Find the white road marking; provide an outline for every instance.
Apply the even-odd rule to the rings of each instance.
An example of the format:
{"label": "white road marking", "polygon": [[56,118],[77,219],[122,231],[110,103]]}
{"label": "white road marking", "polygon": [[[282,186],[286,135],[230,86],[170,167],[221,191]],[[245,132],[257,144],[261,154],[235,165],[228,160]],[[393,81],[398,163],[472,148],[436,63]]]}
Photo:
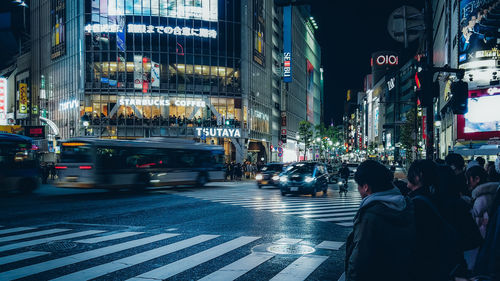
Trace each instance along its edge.
{"label": "white road marking", "polygon": [[28,259],[45,255],[50,254],[49,252],[29,251],[25,252],[22,252],[17,254],[1,257],[0,258],[0,265],[2,265],[19,261]]}
{"label": "white road marking", "polygon": [[282,238],[274,242],[274,244],[296,244],[303,240],[304,239],[296,239],[286,238]]}
{"label": "white road marking", "polygon": [[0,273],[0,280],[9,280],[18,279],[50,270],[73,264],[121,251],[135,247],[151,243],[173,237],[179,234],[165,233],[145,238],[135,240],[92,250],[44,262],[23,267]]}
{"label": "white road marking", "polygon": [[336,223],[339,225],[349,227],[351,227],[355,224],[352,222],[346,222],[344,223]]}
{"label": "white road marking", "polygon": [[96,243],[113,240],[123,238],[140,234],[145,233],[143,232],[122,232],[114,234],[100,237],[85,239],[76,241],[74,242],[80,243],[84,243],[91,244]]}
{"label": "white road marking", "polygon": [[290,215],[304,215],[309,214],[328,213],[340,212],[349,211],[356,211],[359,209],[356,207],[352,207],[354,208],[330,208],[326,209],[318,210],[315,208],[307,210],[302,211],[284,212],[281,214]]}
{"label": "white road marking", "polygon": [[32,230],[36,228],[28,227],[16,227],[18,228],[13,228],[0,230],[0,235],[7,234],[11,233],[24,231],[28,230]]}
{"label": "white road marking", "polygon": [[58,281],[89,280],[123,269],[169,254],[218,237],[218,235],[200,235],[195,237],[184,240],[171,244],[140,253],[124,258],[76,272],[54,279]]}
{"label": "white road marking", "polygon": [[51,237],[38,239],[10,244],[4,245],[5,246],[0,246],[0,252],[15,249],[42,244],[47,242],[61,240],[74,238],[91,235],[104,232],[106,231],[98,230],[90,230],[88,231],[84,231],[71,234],[67,234],[58,236]]}
{"label": "white road marking", "polygon": [[342,274],[338,280],[339,281],[345,281],[345,272],[343,273]]}
{"label": "white road marking", "polygon": [[324,214],[320,214],[304,215],[300,217],[307,218],[317,218],[334,217],[348,216],[350,215],[354,216],[357,212],[343,212],[339,213],[334,213]]}
{"label": "white road marking", "polygon": [[290,207],[285,208],[270,210],[272,212],[289,212],[298,211],[313,210],[332,209],[353,208],[359,208],[359,203],[343,204],[337,204],[333,204],[316,207],[317,206],[311,207],[302,207],[288,208]]}
{"label": "white road marking", "polygon": [[236,279],[245,274],[251,270],[275,256],[275,254],[271,253],[260,252],[256,252],[248,255],[208,275],[202,278],[197,281],[231,281]]}
{"label": "white road marking", "polygon": [[318,267],[329,257],[326,256],[310,255],[306,255],[299,258],[292,263],[271,279],[269,281],[300,281],[304,280]]}
{"label": "white road marking", "polygon": [[51,234],[53,234],[66,231],[70,231],[72,229],[48,229],[50,230],[46,230],[28,233],[16,235],[8,236],[0,238],[0,242],[4,242],[18,240],[40,236]]}
{"label": "white road marking", "polygon": [[333,218],[329,218],[315,219],[319,221],[330,222],[335,222],[348,221],[352,221],[354,218],[354,216],[349,216],[345,217]]}
{"label": "white road marking", "polygon": [[285,208],[290,209],[293,207],[312,207],[319,206],[317,207],[326,206],[333,206],[337,205],[338,207],[338,204],[332,203],[319,203],[315,204],[309,203],[301,203],[299,204],[286,204],[283,206],[273,206],[256,208],[256,209],[263,210],[283,209]]}
{"label": "white road marking", "polygon": [[315,246],[315,248],[324,249],[334,250],[338,250],[343,246],[345,242],[329,241],[324,241],[319,244]]}
{"label": "white road marking", "polygon": [[259,237],[242,236],[214,247],[177,261],[158,268],[135,277],[128,280],[129,281],[144,281],[145,279],[160,280],[166,279],[191,268],[213,259],[247,244],[259,239]]}

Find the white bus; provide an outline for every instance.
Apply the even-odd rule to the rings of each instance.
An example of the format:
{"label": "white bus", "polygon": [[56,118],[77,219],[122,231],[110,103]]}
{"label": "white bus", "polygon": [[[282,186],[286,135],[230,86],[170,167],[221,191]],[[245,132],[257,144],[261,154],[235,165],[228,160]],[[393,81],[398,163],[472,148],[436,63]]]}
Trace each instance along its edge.
{"label": "white bus", "polygon": [[150,186],[181,185],[191,185],[202,186],[211,181],[222,181],[224,177],[223,163],[224,159],[224,151],[223,147],[204,144],[182,139],[155,138],[135,140],[116,140],[85,138],[74,138],[61,143],[61,149],[60,162],[55,167],[58,172],[58,180],[55,186],[69,188],[93,188],[112,189],[127,188],[142,190]]}

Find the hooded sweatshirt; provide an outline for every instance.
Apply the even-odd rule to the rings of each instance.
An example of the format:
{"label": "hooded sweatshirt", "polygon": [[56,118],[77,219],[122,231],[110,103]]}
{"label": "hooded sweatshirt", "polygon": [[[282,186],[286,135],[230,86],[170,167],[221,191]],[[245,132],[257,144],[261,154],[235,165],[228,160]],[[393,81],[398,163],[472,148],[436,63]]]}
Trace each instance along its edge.
{"label": "hooded sweatshirt", "polygon": [[412,268],[415,249],[411,241],[415,241],[415,224],[412,203],[403,197],[397,188],[385,191],[374,193],[364,198],[354,219],[353,232],[349,235],[346,248],[346,280],[355,281],[368,280],[412,280],[413,275]]}
{"label": "hooded sweatshirt", "polygon": [[475,188],[472,192],[472,197],[473,203],[472,214],[475,221],[479,228],[481,234],[484,239],[486,232],[486,228],[490,215],[488,212],[490,209],[496,193],[499,187],[499,182],[489,182],[480,185]]}

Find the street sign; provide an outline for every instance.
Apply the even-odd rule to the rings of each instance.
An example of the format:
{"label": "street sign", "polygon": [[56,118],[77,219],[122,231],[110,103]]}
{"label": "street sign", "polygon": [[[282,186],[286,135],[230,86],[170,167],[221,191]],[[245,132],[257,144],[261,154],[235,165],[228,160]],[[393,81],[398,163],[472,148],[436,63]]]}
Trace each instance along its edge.
{"label": "street sign", "polygon": [[283,148],[282,147],[278,147],[278,151],[279,153],[283,153]]}
{"label": "street sign", "polygon": [[281,129],[281,135],[287,135],[287,130],[285,129]]}
{"label": "street sign", "polygon": [[283,153],[278,153],[278,157],[281,157],[279,158],[283,157]]}
{"label": "street sign", "polygon": [[280,148],[283,144],[283,141],[280,140],[278,143],[278,145]]}

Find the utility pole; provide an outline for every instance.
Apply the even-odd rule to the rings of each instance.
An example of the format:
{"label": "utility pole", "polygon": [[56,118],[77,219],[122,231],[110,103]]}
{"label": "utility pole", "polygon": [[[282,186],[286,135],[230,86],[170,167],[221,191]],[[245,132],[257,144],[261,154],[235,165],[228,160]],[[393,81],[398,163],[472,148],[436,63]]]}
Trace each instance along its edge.
{"label": "utility pole", "polygon": [[[433,54],[433,21],[432,0],[425,0],[424,14],[425,25],[426,47],[426,67],[430,69],[434,69]],[[433,103],[427,105],[426,110],[426,133],[427,137],[426,142],[426,159],[434,159],[434,108]],[[433,92],[432,84],[434,73],[434,71],[426,71],[427,75],[429,76],[425,79],[431,83],[426,83],[426,89],[424,89],[424,94],[432,96],[432,90]]]}

